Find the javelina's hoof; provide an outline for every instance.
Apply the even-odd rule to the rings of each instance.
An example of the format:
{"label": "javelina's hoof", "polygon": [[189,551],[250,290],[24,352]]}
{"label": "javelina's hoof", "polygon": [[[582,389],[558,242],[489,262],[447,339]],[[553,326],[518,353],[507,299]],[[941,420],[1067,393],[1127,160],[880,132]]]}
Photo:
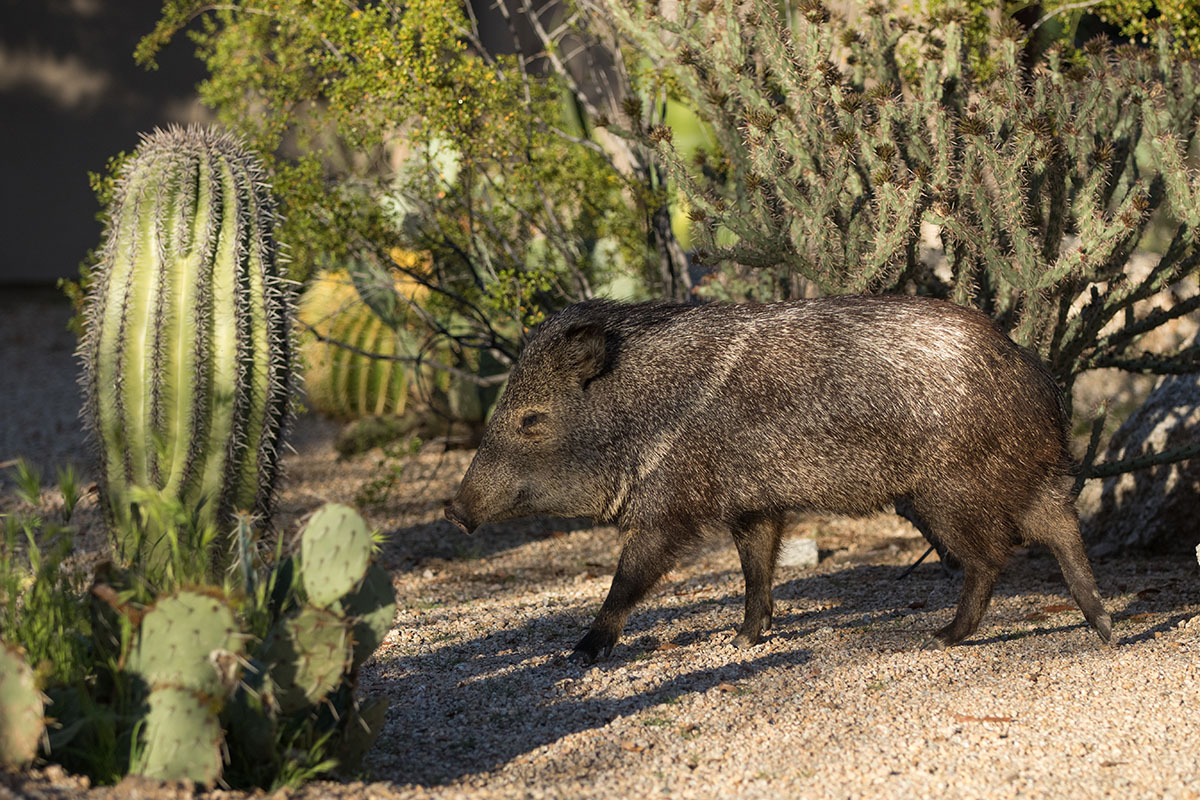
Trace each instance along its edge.
{"label": "javelina's hoof", "polygon": [[738,633],[732,641],[732,646],[742,649],[753,647],[758,643],[758,637],[752,637],[742,633]]}
{"label": "javelina's hoof", "polygon": [[590,630],[576,646],[568,658],[573,664],[586,665],[594,664],[602,654],[605,659],[611,655],[615,642],[613,638],[595,630]]}
{"label": "javelina's hoof", "polygon": [[1097,619],[1093,624],[1099,636],[1105,644],[1111,644],[1111,639],[1112,623],[1109,615],[1105,613]]}
{"label": "javelina's hoof", "polygon": [[735,647],[743,649],[752,647],[758,644],[761,639],[761,632],[767,629],[766,625],[760,624],[748,629],[743,627],[733,639],[731,644]]}
{"label": "javelina's hoof", "polygon": [[938,636],[935,635],[930,637],[921,644],[921,649],[928,650],[938,651],[947,649],[947,644],[941,640]]}

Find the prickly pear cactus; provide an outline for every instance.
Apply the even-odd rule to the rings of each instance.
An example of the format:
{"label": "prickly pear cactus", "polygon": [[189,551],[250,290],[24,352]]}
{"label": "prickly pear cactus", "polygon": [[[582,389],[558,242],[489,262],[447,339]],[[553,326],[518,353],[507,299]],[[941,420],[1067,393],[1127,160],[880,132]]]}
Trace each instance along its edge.
{"label": "prickly pear cactus", "polygon": [[360,706],[354,708],[346,718],[342,740],[338,752],[339,765],[343,770],[356,768],[383,728],[389,704],[386,699],[377,698]]}
{"label": "prickly pear cactus", "polygon": [[350,637],[346,626],[340,617],[329,610],[307,607],[277,626],[267,647],[267,656],[272,665],[270,675],[275,688],[276,700],[284,713],[290,713],[314,704],[337,687],[351,663]]}
{"label": "prickly pear cactus", "polygon": [[184,590],[160,599],[143,617],[138,644],[129,668],[141,675],[149,687],[154,688],[166,685],[182,686],[213,697],[227,695],[237,683],[238,662],[245,637],[241,634],[228,601],[218,591]]}
{"label": "prickly pear cactus", "polygon": [[35,757],[44,730],[43,707],[42,697],[36,686],[33,671],[26,662],[21,649],[0,642],[0,767],[19,768],[29,763]]}
{"label": "prickly pear cactus", "polygon": [[376,564],[371,564],[359,586],[340,601],[342,609],[349,619],[354,640],[352,670],[357,670],[380,646],[394,621],[396,605],[394,588],[389,574]]}
{"label": "prickly pear cactus", "polygon": [[210,786],[220,777],[222,768],[221,729],[212,699],[201,692],[178,686],[167,686],[152,691],[148,697],[149,711],[144,721],[143,748],[133,770],[147,777],[159,780],[177,780],[188,779]]}
{"label": "prickly pear cactus", "polygon": [[87,324],[80,355],[85,367],[86,419],[98,447],[103,495],[110,517],[123,518],[128,512],[130,486],[151,487],[180,498],[188,508],[201,508],[201,522],[226,524],[235,508],[270,513],[292,386],[291,311],[273,236],[275,209],[259,161],[243,144],[227,133],[195,126],[156,131],[145,138],[121,172],[95,285],[86,303]]}
{"label": "prickly pear cactus", "polygon": [[300,557],[302,582],[310,604],[321,607],[328,607],[353,589],[362,579],[369,563],[373,547],[371,533],[362,517],[353,509],[345,505],[329,503],[317,510],[308,521],[301,533]]}

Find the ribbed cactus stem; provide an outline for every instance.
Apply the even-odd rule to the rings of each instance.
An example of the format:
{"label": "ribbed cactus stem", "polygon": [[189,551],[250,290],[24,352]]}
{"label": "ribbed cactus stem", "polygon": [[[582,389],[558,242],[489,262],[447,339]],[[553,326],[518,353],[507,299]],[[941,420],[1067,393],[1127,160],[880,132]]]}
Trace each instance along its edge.
{"label": "ribbed cactus stem", "polygon": [[258,160],[234,137],[213,129],[175,127],[146,136],[120,177],[95,288],[89,300],[87,332],[81,353],[86,367],[87,417],[100,449],[102,480],[110,516],[123,517],[128,511],[128,488],[137,485],[157,488],[201,510],[201,523],[226,525],[237,508],[269,513],[278,469],[277,455],[289,409],[291,382],[290,303],[278,264],[273,203]]}

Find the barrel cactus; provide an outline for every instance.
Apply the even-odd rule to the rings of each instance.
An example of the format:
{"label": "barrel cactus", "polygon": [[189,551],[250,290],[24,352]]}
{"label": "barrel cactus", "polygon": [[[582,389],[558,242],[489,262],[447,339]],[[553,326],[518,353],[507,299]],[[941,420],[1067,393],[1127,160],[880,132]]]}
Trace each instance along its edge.
{"label": "barrel cactus", "polygon": [[409,373],[412,365],[391,358],[416,356],[416,337],[404,328],[392,328],[362,299],[346,271],[323,274],[314,280],[301,298],[297,317],[303,329],[301,351],[305,365],[305,386],[307,400],[316,410],[346,420],[372,415],[397,415],[405,412],[410,390]]}
{"label": "barrel cactus", "polygon": [[481,423],[498,392],[496,385],[484,387],[451,375],[446,366],[463,373],[494,374],[502,369],[469,347],[465,352],[452,347],[445,332],[455,336],[467,330],[463,318],[453,315],[439,322],[446,330],[436,333],[417,309],[431,304],[429,290],[411,275],[427,273],[431,268],[431,256],[395,248],[390,256],[400,270],[359,263],[348,269],[324,273],[313,280],[300,299],[298,315],[307,401],[317,410],[343,420],[405,415],[413,420],[415,430],[422,419],[450,422]]}
{"label": "barrel cactus", "polygon": [[201,524],[227,523],[236,509],[270,513],[293,382],[290,299],[274,239],[275,207],[259,161],[238,139],[217,129],[194,127],[158,130],[146,136],[121,171],[94,286],[86,307],[86,330],[80,354],[85,367],[86,417],[98,449],[103,495],[110,519],[128,515],[131,487],[145,487],[176,498],[198,511]]}

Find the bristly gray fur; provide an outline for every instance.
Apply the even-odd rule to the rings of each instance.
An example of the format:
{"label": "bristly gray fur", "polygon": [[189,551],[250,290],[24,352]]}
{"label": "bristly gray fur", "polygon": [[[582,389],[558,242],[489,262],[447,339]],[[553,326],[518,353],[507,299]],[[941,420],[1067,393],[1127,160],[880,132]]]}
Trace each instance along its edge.
{"label": "bristly gray fur", "polygon": [[731,529],[747,576],[747,615],[738,642],[752,645],[770,622],[770,581],[784,516],[792,508],[858,515],[896,506],[964,565],[964,590],[955,619],[934,637],[939,645],[953,644],[975,631],[989,599],[993,583],[1015,542],[1047,543],[1058,558],[1078,603],[1106,641],[1110,627],[1083,551],[1072,499],[1065,416],[1059,389],[1035,355],[1013,344],[980,312],[926,298],[851,296],[764,305],[578,304],[553,317],[533,335],[513,372],[447,516],[467,529],[483,522],[536,513],[613,520],[627,536],[611,593],[578,652],[587,659],[612,646],[630,610],[706,523]]}

